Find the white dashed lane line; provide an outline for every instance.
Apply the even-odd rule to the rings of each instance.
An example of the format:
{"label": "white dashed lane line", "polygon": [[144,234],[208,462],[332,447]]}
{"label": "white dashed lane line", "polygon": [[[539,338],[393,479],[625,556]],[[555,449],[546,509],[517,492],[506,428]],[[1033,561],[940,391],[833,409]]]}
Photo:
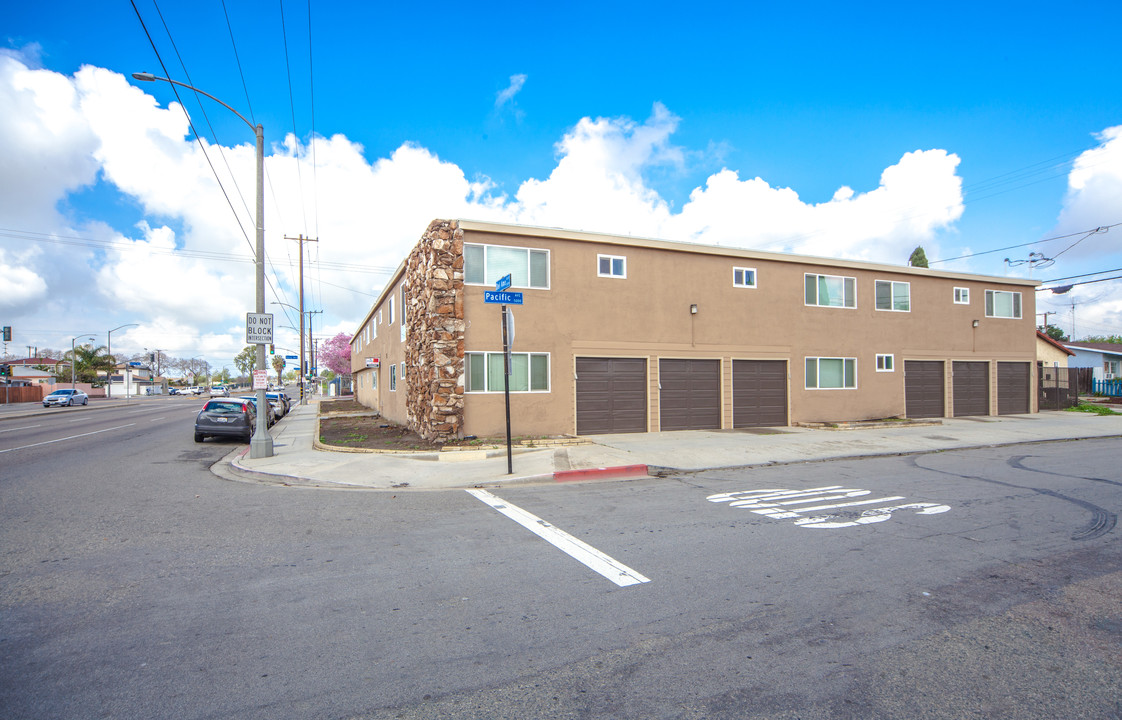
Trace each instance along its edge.
{"label": "white dashed lane line", "polygon": [[113,427],[52,440],[11,448],[0,450],[0,454],[59,442],[111,431],[135,425],[135,423],[130,423],[125,425]]}

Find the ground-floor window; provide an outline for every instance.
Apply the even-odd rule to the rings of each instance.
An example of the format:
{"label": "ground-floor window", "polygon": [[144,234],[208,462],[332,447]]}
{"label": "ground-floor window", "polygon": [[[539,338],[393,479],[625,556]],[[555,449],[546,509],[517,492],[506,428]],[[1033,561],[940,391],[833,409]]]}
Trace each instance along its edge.
{"label": "ground-floor window", "polygon": [[389,384],[389,389],[392,393],[396,391],[397,377],[397,368],[396,364],[391,364],[389,367],[390,371]]}
{"label": "ground-floor window", "polygon": [[[511,353],[511,373],[509,384],[511,392],[549,392],[549,355],[545,353]],[[504,358],[501,352],[493,353],[466,353],[466,392],[504,392]]]}
{"label": "ground-floor window", "polygon": [[810,389],[852,389],[857,387],[856,378],[856,358],[837,358],[809,357],[805,359],[806,375],[805,388]]}

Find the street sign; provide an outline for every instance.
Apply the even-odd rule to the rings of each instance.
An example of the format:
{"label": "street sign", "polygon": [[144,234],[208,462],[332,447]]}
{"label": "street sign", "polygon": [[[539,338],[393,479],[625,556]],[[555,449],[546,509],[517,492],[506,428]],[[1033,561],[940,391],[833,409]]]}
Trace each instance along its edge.
{"label": "street sign", "polygon": [[268,370],[253,370],[253,390],[268,389]]}
{"label": "street sign", "polygon": [[484,291],[484,297],[485,303],[496,304],[523,305],[523,293],[517,292]]}
{"label": "street sign", "polygon": [[285,355],[285,359],[288,360],[294,360],[298,359],[298,355]]}
{"label": "street sign", "polygon": [[507,274],[498,280],[496,283],[495,292],[501,292],[510,288],[512,283],[512,279],[511,274]]}
{"label": "street sign", "polygon": [[246,344],[273,344],[273,315],[270,313],[246,313]]}

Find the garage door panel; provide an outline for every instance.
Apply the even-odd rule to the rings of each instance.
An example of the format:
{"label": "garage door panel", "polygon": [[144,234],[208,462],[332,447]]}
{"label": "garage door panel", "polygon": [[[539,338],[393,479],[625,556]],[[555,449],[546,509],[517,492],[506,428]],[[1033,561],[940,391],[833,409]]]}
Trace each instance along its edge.
{"label": "garage door panel", "polygon": [[1021,414],[1030,412],[1030,381],[1031,375],[1029,363],[999,362],[997,374],[998,392],[998,414]]}
{"label": "garage door panel", "polygon": [[905,411],[908,418],[926,418],[943,417],[945,413],[945,398],[944,365],[942,361],[915,361],[907,360],[905,364]]}
{"label": "garage door panel", "polygon": [[981,416],[989,415],[989,362],[954,362],[952,366],[953,374],[953,385],[954,417]]}
{"label": "garage door panel", "polygon": [[787,426],[787,362],[780,360],[759,361],[753,360],[733,360],[733,426],[737,428],[752,427]]}
{"label": "garage door panel", "polygon": [[660,404],[660,426],[661,430],[717,429],[721,428],[720,411],[720,360],[694,360],[662,359],[659,366]]}
{"label": "garage door panel", "polygon": [[576,375],[577,435],[589,434],[643,432],[647,431],[647,360],[640,358],[576,358]]}

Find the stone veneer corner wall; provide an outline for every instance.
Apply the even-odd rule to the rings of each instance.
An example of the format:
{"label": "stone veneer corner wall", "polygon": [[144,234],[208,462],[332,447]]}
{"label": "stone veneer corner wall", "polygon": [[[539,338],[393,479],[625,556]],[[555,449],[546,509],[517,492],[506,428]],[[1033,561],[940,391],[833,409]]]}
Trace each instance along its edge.
{"label": "stone veneer corner wall", "polygon": [[407,397],[407,420],[411,429],[429,441],[442,442],[463,437],[464,399],[464,341],[465,327],[463,299],[463,232],[455,221],[434,220],[408,258],[403,278],[403,321],[407,322],[405,350]]}

